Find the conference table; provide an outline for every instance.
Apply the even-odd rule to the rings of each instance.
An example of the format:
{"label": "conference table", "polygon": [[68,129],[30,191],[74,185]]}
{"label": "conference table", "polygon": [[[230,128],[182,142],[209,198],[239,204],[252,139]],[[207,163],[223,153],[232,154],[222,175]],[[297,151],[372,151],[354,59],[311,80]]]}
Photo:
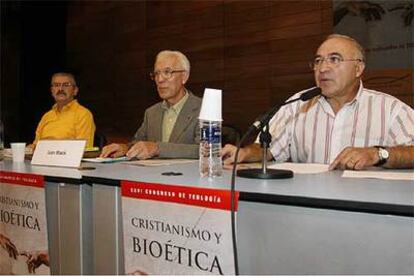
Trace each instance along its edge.
{"label": "conference table", "polygon": [[[414,274],[414,182],[407,180],[385,180],[369,178],[342,178],[342,171],[330,171],[313,174],[295,174],[292,179],[261,180],[236,177],[236,190],[240,192],[237,220],[237,238],[239,269],[240,274]],[[122,210],[119,181],[123,180],[230,190],[231,171],[225,171],[222,177],[210,179],[199,177],[198,162],[155,167],[144,167],[121,163],[109,164],[82,163],[83,170],[40,166],[32,166],[29,162],[18,164],[5,160],[0,163],[0,171],[31,173],[45,176],[49,248],[52,274],[123,274]],[[162,175],[163,172],[179,172],[183,175]],[[414,173],[407,170],[398,172]]]}

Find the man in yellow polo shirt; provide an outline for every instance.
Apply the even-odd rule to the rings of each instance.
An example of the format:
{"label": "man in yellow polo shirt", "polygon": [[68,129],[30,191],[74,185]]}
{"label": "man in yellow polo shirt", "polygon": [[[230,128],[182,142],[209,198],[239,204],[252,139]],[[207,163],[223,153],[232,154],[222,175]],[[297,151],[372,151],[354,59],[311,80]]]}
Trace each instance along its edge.
{"label": "man in yellow polo shirt", "polygon": [[69,73],[57,73],[52,76],[51,85],[51,93],[56,102],[52,109],[43,115],[36,130],[36,136],[33,143],[35,146],[40,139],[83,139],[87,140],[87,147],[93,147],[95,127],[92,113],[86,108],[78,103],[75,97],[78,93],[79,90],[73,75]]}

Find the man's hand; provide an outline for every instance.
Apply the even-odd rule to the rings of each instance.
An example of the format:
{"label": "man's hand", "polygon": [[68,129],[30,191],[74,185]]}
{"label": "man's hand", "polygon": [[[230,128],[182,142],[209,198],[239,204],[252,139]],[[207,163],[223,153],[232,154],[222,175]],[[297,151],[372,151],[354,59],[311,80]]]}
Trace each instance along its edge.
{"label": "man's hand", "polygon": [[29,144],[28,146],[27,144],[25,151],[26,151],[31,154],[33,154],[36,147],[36,145],[34,144]]}
{"label": "man's hand", "polygon": [[17,259],[18,251],[15,245],[11,242],[9,238],[1,234],[0,235],[0,243],[1,247],[3,247],[8,253],[11,258]]}
{"label": "man's hand", "polygon": [[[247,162],[257,162],[261,160],[262,156],[262,150],[259,144],[254,143],[245,147],[244,147],[239,150],[238,163]],[[221,154],[222,154],[223,164],[225,169],[230,168],[231,168],[231,164],[233,164],[235,160],[235,156],[237,148],[236,146],[230,144],[226,144],[222,149]],[[268,160],[272,159],[272,155],[268,151]]]}
{"label": "man's hand", "polygon": [[128,149],[128,146],[125,144],[120,144],[112,143],[112,144],[105,146],[102,150],[100,157],[104,158],[108,157],[112,157],[115,158],[123,156],[127,153]]}
{"label": "man's hand", "polygon": [[378,149],[374,147],[365,148],[351,147],[347,147],[340,153],[330,165],[329,168],[330,170],[339,169],[346,170],[344,169],[359,170],[375,165],[379,160]]}
{"label": "man's hand", "polygon": [[36,251],[32,252],[23,252],[19,255],[22,255],[27,257],[27,261],[26,261],[28,268],[29,273],[35,273],[36,268],[43,264],[49,266],[49,257],[47,252],[41,251]]}
{"label": "man's hand", "polygon": [[[222,148],[221,153],[222,157],[224,166],[228,166],[233,164],[235,160],[235,156],[237,148],[236,146],[229,144],[227,144]],[[241,157],[241,153],[242,149],[240,149],[239,154],[238,162],[242,162]]]}
{"label": "man's hand", "polygon": [[159,155],[160,151],[158,144],[159,143],[153,142],[144,141],[140,141],[136,143],[127,151],[126,155],[128,158],[147,159],[154,157]]}

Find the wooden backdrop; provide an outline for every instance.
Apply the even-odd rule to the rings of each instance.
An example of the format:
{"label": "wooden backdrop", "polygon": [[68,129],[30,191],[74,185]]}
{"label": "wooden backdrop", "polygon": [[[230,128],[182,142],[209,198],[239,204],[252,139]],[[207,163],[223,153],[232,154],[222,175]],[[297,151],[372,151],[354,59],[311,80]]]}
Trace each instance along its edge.
{"label": "wooden backdrop", "polygon": [[81,101],[93,110],[99,130],[107,135],[111,141],[128,139],[139,126],[145,109],[159,100],[155,87],[148,75],[152,69],[155,56],[158,51],[165,49],[179,50],[186,54],[191,63],[191,73],[188,88],[201,97],[205,87],[223,89],[223,122],[245,131],[254,119],[274,105],[281,102],[294,93],[314,85],[313,76],[308,64],[318,46],[325,36],[332,32],[332,1],[225,1],[112,1],[108,2],[76,1],[69,4],[67,20],[67,63],[78,72],[81,79]]}

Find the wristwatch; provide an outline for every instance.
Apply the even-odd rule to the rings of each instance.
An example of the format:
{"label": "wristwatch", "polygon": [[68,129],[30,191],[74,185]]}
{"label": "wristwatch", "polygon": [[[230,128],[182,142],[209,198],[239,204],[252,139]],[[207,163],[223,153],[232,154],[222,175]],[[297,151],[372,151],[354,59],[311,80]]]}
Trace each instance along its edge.
{"label": "wristwatch", "polygon": [[381,166],[385,164],[388,160],[389,158],[389,152],[385,147],[379,146],[373,146],[378,149],[378,151],[379,161],[373,166]]}

